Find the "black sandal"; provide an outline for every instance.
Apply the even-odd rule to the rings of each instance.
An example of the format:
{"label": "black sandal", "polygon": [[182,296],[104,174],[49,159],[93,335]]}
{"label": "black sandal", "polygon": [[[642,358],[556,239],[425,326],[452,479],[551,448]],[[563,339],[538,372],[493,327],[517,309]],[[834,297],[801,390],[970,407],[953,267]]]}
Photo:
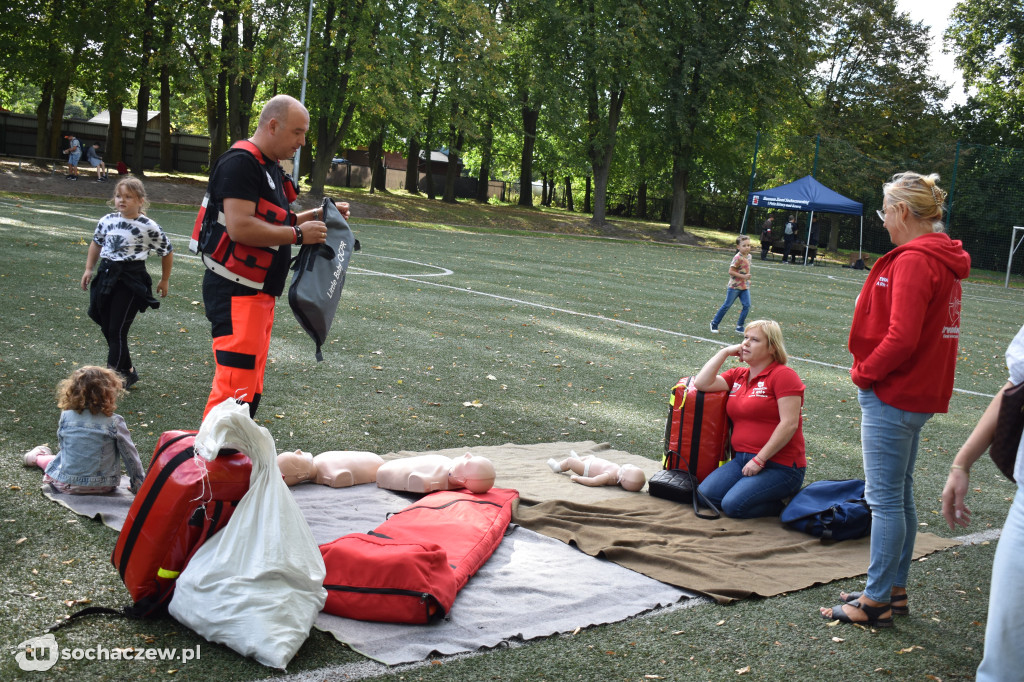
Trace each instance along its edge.
{"label": "black sandal", "polygon": [[[908,598],[906,593],[899,595],[891,595],[891,603],[892,613],[895,616],[909,615],[910,612],[908,604]],[[863,596],[863,592],[854,592],[847,594],[846,603],[850,603],[858,600]]]}
{"label": "black sandal", "polygon": [[[879,617],[884,613],[892,610],[891,604],[884,604],[877,606],[862,605],[859,601],[852,601],[832,607],[832,617],[830,618],[821,613],[822,617],[828,620],[836,620],[843,622],[881,628],[893,627],[893,619],[892,614],[886,618]],[[855,621],[850,618],[842,608],[846,604],[863,611],[868,618],[864,621]]]}

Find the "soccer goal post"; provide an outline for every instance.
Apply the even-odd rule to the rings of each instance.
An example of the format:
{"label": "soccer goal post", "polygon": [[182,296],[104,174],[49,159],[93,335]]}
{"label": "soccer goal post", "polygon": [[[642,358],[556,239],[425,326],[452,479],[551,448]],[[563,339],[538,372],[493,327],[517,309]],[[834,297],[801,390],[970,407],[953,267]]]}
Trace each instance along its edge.
{"label": "soccer goal post", "polygon": [[1009,253],[1004,288],[1008,288],[1009,280],[1011,271],[1012,261],[1016,251],[1024,240],[1024,226],[1013,226],[1012,229],[1010,250]]}

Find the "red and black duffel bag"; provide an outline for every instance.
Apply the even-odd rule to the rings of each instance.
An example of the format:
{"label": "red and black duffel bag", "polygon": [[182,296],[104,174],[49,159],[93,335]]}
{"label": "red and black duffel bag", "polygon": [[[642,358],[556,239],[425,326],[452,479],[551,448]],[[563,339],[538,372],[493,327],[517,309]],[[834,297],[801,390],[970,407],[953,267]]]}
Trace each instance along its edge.
{"label": "red and black duffel bag", "polygon": [[247,456],[234,450],[223,450],[212,463],[197,456],[193,447],[196,431],[170,431],[161,434],[145,479],[131,506],[110,559],[135,601],[128,614],[141,617],[155,614],[165,608],[173,593],[176,578],[199,547],[228,522],[237,504],[249,489],[251,462]]}

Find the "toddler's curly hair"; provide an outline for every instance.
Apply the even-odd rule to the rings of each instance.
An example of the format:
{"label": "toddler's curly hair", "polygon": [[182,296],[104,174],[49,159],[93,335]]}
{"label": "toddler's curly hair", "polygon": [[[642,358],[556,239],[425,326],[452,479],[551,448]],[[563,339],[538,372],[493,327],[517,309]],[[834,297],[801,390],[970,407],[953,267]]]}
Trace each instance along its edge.
{"label": "toddler's curly hair", "polygon": [[124,389],[121,377],[114,371],[108,368],[96,366],[84,366],[75,370],[70,376],[59,383],[57,389],[57,404],[60,409],[80,411],[87,409],[94,413],[101,413],[109,417],[115,413],[117,401]]}

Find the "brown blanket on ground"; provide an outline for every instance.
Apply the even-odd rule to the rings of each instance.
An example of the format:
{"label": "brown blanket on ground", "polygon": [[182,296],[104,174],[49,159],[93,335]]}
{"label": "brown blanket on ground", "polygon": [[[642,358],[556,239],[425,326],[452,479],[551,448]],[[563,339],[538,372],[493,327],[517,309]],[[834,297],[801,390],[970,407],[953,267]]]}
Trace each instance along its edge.
{"label": "brown blanket on ground", "polygon": [[[458,448],[438,452],[450,457],[458,457],[467,450],[492,460],[497,470],[496,486],[519,489],[521,499],[512,521],[542,534],[570,543],[592,556],[600,556],[665,583],[702,593],[722,603],[755,595],[771,596],[866,573],[868,561],[868,538],[825,545],[812,536],[784,528],[777,518],[746,520],[721,519],[712,521],[695,518],[691,507],[651,497],[645,492],[629,493],[616,486],[589,488],[572,482],[567,474],[555,474],[545,465],[548,458],[563,459],[574,449],[579,456],[590,454],[621,464],[634,463],[650,475],[660,469],[659,462],[612,449],[606,443],[579,442]],[[918,532],[914,558],[956,545],[956,541]],[[425,453],[391,453],[386,459]]]}

